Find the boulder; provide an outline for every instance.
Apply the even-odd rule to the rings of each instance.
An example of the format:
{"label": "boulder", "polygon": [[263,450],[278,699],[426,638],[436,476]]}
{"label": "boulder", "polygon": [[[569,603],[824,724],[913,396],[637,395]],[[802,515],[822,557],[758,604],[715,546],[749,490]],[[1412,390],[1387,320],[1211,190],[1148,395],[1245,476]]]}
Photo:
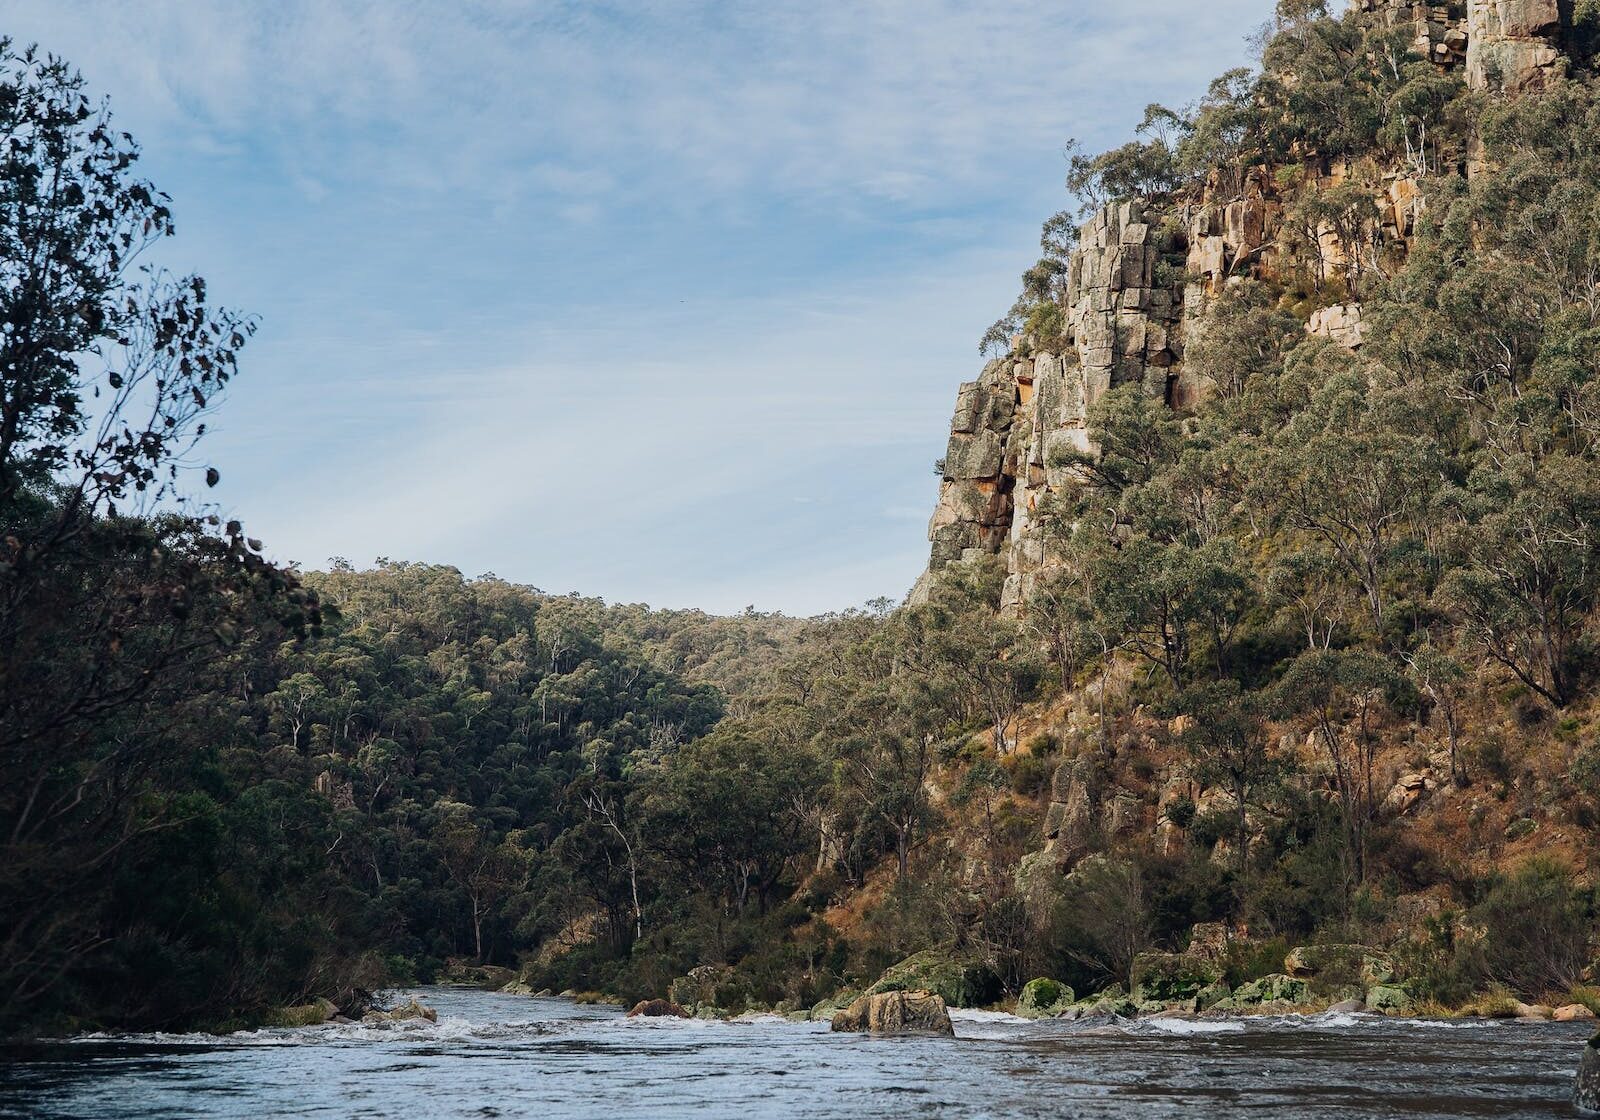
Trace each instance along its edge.
{"label": "boulder", "polygon": [[1330,1005],[1327,1010],[1331,1013],[1358,1013],[1365,1010],[1365,1004],[1363,1000],[1352,999],[1343,1001]]}
{"label": "boulder", "polygon": [[733,969],[727,965],[717,964],[707,964],[691,969],[687,974],[672,981],[668,990],[668,999],[688,1009],[696,1009],[702,1006],[721,1006],[717,992],[733,977]]}
{"label": "boulder", "polygon": [[437,1022],[437,1012],[433,1009],[422,1004],[414,997],[406,1003],[389,1011],[389,1017],[393,1020],[422,1019],[432,1022]]}
{"label": "boulder", "polygon": [[1232,996],[1232,988],[1224,981],[1220,980],[1200,990],[1195,997],[1194,1003],[1196,1011],[1202,1012],[1212,1009]]}
{"label": "boulder", "polygon": [[476,987],[488,990],[501,990],[508,984],[517,980],[516,973],[511,969],[501,966],[477,963],[462,959],[448,960],[441,979],[443,983],[454,986]]}
{"label": "boulder", "polygon": [[1305,981],[1283,974],[1272,974],[1247,983],[1234,990],[1231,1000],[1237,1005],[1243,1007],[1270,1003],[1291,1005],[1304,1003],[1309,995],[1309,987]]}
{"label": "boulder", "polygon": [[1596,1035],[1584,1047],[1578,1070],[1574,1100],[1577,1107],[1582,1110],[1600,1114],[1600,1035]]}
{"label": "boulder", "polygon": [[1230,939],[1227,926],[1222,922],[1197,923],[1192,927],[1189,944],[1185,951],[1186,956],[1213,962],[1219,962],[1226,956]]}
{"label": "boulder", "polygon": [[1402,1015],[1414,1011],[1414,1003],[1409,993],[1402,988],[1391,985],[1375,985],[1367,991],[1365,1006],[1368,1011],[1389,1015]]}
{"label": "boulder", "polygon": [[974,1007],[994,1002],[1002,995],[1002,984],[993,963],[977,957],[963,956],[948,948],[935,948],[915,954],[890,967],[864,994],[869,996],[895,991],[926,991],[938,995],[947,1007]]}
{"label": "boulder", "polygon": [[534,994],[532,987],[520,979],[514,979],[499,989],[502,994],[529,996]]}
{"label": "boulder", "polygon": [[1075,1000],[1074,991],[1069,987],[1050,978],[1037,978],[1024,985],[1017,1003],[1016,1014],[1024,1018],[1035,1019],[1054,1017],[1065,1011]]}
{"label": "boulder", "polygon": [[1522,1021],[1536,1022],[1549,1021],[1552,1016],[1552,1009],[1545,1005],[1537,1005],[1518,1002],[1515,1007],[1515,1017]]}
{"label": "boulder", "polygon": [[693,1017],[683,1007],[669,1000],[659,999],[652,999],[639,1002],[627,1013],[627,1017],[666,1017],[687,1019]]}
{"label": "boulder", "polygon": [[1186,1002],[1195,999],[1199,993],[1222,980],[1223,970],[1216,962],[1196,955],[1147,952],[1138,955],[1133,962],[1132,971],[1133,988],[1132,999],[1138,1003],[1153,1001],[1163,1003]]}
{"label": "boulder", "polygon": [[1094,996],[1078,1001],[1070,1010],[1069,1018],[1105,1018],[1109,1017],[1130,1018],[1138,1014],[1138,1005],[1126,996],[1119,987],[1114,986]]}
{"label": "boulder", "polygon": [[1596,1019],[1595,1013],[1588,1007],[1582,1004],[1569,1004],[1555,1009],[1551,1016],[1553,1020],[1560,1022],[1591,1021]]}
{"label": "boulder", "polygon": [[1400,776],[1383,801],[1382,810],[1390,815],[1399,816],[1407,814],[1439,786],[1436,777],[1429,771],[1421,771]]}
{"label": "boulder", "polygon": [[953,1036],[954,1032],[944,1000],[937,993],[915,990],[898,990],[862,996],[832,1018],[831,1029],[836,1032],[864,1032],[878,1034],[927,1034]]}
{"label": "boulder", "polygon": [[1329,338],[1338,345],[1351,350],[1359,349],[1363,344],[1367,333],[1360,303],[1327,307],[1313,312],[1306,329],[1309,334]]}

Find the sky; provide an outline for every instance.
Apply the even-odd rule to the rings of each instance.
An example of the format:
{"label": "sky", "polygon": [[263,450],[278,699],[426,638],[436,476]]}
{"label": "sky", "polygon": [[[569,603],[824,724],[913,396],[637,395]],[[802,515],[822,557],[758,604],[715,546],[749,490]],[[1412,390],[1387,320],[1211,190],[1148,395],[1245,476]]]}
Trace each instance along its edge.
{"label": "sky", "polygon": [[138,0],[7,0],[0,32],[71,59],[143,147],[142,172],[171,196],[179,230],[162,260],[206,277],[213,299],[258,315],[259,327],[201,451],[224,478],[208,496],[281,559],[317,569],[337,555],[363,568],[381,557],[442,563],[539,587],[661,607],[818,613],[905,594],[927,561],[926,530],[957,387],[980,369],[977,338],[1013,301],[1047,215],[1066,207],[1064,141],[1099,150],[1127,140],[1147,103],[1188,104],[1223,70],[1248,63],[1247,36],[1270,15],[1273,0],[812,0]]}

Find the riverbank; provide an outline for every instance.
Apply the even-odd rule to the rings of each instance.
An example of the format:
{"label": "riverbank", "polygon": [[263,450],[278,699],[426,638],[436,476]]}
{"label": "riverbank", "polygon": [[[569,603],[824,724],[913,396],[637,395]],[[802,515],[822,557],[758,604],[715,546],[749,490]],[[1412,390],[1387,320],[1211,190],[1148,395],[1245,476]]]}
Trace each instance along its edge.
{"label": "riverbank", "polygon": [[[861,996],[899,990],[924,990],[939,995],[948,1007],[1010,1013],[1026,1019],[1256,1018],[1330,1013],[1362,1013],[1405,1019],[1510,1021],[1530,1024],[1550,1021],[1593,1025],[1600,1021],[1600,988],[1582,986],[1534,997],[1493,986],[1447,1004],[1436,997],[1431,984],[1411,970],[1402,951],[1349,943],[1296,946],[1276,958],[1258,946],[1229,940],[1220,926],[1197,926],[1188,947],[1181,953],[1146,951],[1133,958],[1129,985],[1108,984],[1081,994],[1055,978],[1037,977],[1010,992],[1001,961],[981,950],[948,946],[930,948],[902,959],[872,979],[838,987],[819,1001],[754,999],[737,968],[718,964],[698,966],[657,992],[630,994],[565,990],[560,994],[582,1000],[629,1006],[639,998],[663,998],[698,1019],[729,1019],[751,1011],[774,1014],[798,1021],[826,1020]],[[484,985],[515,994],[551,994],[535,969],[502,986],[483,976]]]}

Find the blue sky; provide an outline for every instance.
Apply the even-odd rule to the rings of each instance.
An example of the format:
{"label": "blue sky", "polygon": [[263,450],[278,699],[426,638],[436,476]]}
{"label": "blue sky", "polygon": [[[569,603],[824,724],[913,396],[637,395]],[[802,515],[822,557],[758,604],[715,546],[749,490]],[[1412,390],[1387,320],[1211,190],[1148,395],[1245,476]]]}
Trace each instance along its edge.
{"label": "blue sky", "polygon": [[261,326],[204,450],[224,475],[214,498],[280,557],[318,568],[336,554],[364,566],[378,556],[441,562],[542,587],[665,606],[821,612],[907,591],[926,559],[925,529],[956,386],[979,369],[975,340],[1014,298],[1020,272],[1036,258],[1039,222],[1064,205],[1062,141],[1073,135],[1095,150],[1124,140],[1149,101],[1188,103],[1216,73],[1247,61],[1246,36],[1270,14],[1271,0],[749,2],[457,0],[9,0],[1,31],[71,58],[145,147],[144,172],[173,197],[180,232],[166,259],[207,276],[214,298],[259,314]]}

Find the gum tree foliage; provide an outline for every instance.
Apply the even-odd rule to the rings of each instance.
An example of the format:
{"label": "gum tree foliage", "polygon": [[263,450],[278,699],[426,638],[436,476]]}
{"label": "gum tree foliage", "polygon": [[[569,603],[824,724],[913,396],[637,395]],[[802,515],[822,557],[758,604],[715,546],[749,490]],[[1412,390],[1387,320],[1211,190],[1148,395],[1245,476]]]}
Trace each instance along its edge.
{"label": "gum tree foliage", "polygon": [[[237,313],[210,307],[201,278],[173,275],[141,259],[174,228],[165,197],[136,175],[137,147],[86,94],[82,80],[66,63],[0,41],[0,593],[0,1021],[51,1000],[70,974],[132,943],[118,894],[122,873],[172,836],[211,828],[215,807],[204,794],[163,787],[161,777],[186,750],[196,687],[221,687],[228,651],[316,624],[316,606],[292,574],[268,565],[234,522],[219,534],[214,523],[155,503],[178,498],[205,412],[231,377],[251,323]],[[148,995],[138,983],[119,993],[133,1007]]]}

